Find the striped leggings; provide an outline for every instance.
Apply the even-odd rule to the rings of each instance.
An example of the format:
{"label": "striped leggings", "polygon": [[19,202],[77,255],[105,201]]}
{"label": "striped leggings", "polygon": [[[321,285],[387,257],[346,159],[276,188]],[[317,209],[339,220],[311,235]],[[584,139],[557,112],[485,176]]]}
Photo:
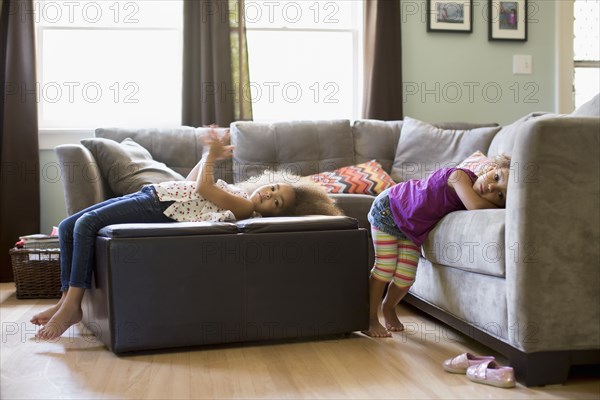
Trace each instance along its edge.
{"label": "striped leggings", "polygon": [[412,285],[415,280],[416,272],[420,254],[419,247],[409,240],[390,235],[372,226],[371,228],[375,254],[375,262],[371,273],[374,278],[386,282],[393,281],[396,286],[403,287],[407,287]]}

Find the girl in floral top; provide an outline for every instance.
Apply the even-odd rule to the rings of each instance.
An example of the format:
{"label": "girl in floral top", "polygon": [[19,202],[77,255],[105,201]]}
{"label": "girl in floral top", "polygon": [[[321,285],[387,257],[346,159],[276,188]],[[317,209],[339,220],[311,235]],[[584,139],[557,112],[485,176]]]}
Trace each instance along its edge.
{"label": "girl in floral top", "polygon": [[[288,174],[286,181],[264,184],[264,177],[235,187],[220,180],[215,182],[213,170],[216,160],[231,157],[233,146],[227,144],[228,134],[221,138],[212,129],[208,136],[209,153],[192,170],[185,181],[169,182],[145,186],[141,191],[94,205],[67,218],[60,223],[59,230],[62,296],[57,304],[44,311],[33,316],[31,323],[44,326],[37,333],[36,338],[50,340],[60,337],[69,327],[82,319],[81,303],[85,290],[91,287],[96,235],[99,230],[108,225],[126,223],[152,223],[186,221],[232,221],[255,217],[320,214],[325,215],[343,215],[324,189],[313,182],[299,178],[291,180]],[[275,176],[271,171],[270,177]]]}

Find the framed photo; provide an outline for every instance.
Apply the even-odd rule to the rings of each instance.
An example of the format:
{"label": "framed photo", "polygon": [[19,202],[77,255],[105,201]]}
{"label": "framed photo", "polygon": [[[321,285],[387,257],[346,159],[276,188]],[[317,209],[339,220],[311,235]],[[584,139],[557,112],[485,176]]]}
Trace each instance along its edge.
{"label": "framed photo", "polygon": [[427,0],[427,31],[430,32],[438,31],[443,32],[457,32],[468,33],[472,32],[473,19],[472,6],[472,0]]}
{"label": "framed photo", "polygon": [[488,40],[527,41],[527,0],[489,0],[489,10],[488,14],[489,28]]}

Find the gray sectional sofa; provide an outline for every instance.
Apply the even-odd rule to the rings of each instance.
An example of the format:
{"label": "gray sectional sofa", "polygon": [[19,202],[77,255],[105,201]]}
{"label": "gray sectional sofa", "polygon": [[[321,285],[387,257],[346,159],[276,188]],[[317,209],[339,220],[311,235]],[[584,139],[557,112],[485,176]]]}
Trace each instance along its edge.
{"label": "gray sectional sofa", "polygon": [[[216,174],[233,183],[258,173],[264,167],[276,167],[304,176],[376,159],[395,180],[422,177],[435,168],[455,165],[478,149],[489,156],[503,152],[513,156],[506,209],[451,212],[432,232],[423,247],[416,281],[405,301],[507,356],[515,368],[518,380],[530,386],[565,382],[570,365],[600,362],[600,182],[598,97],[569,116],[534,112],[507,126],[460,124],[439,124],[433,126],[408,118],[403,121],[297,121],[272,123],[238,122],[231,124],[231,141],[236,146],[233,160],[220,165]],[[156,289],[162,258],[123,259],[111,266],[110,242],[134,227],[113,227],[100,232],[97,246],[100,288],[88,295],[88,321],[103,320],[113,336],[120,336],[115,318],[122,323],[145,306],[140,302],[123,317],[117,304],[127,288],[115,279],[111,293],[106,294],[106,279],[114,279],[119,268],[141,262],[148,271],[143,284]],[[120,142],[129,137],[149,151],[152,158],[184,176],[202,155],[204,128],[181,127],[174,129],[98,129],[95,136]],[[69,214],[114,194],[106,178],[88,179],[85,169],[100,170],[98,150],[78,145],[63,145],[56,148],[60,163],[73,179],[65,180],[65,194]],[[358,312],[358,320],[327,332],[357,330],[364,324],[365,300],[364,281],[373,260],[359,249],[356,263],[346,256],[336,268],[347,262],[353,275],[343,279],[341,285],[330,286],[337,309],[347,307],[346,319]],[[333,194],[348,216],[355,218],[360,229],[348,225],[348,220],[334,222],[326,239],[336,243],[337,235],[350,235],[353,241],[339,248],[341,253],[352,253],[352,243],[364,239],[369,247],[367,213],[374,196],[354,194]],[[181,282],[168,282],[170,292],[176,292],[176,302],[197,310],[193,303],[209,300],[190,289],[182,289]],[[192,247],[199,239],[180,238],[173,227],[151,227],[163,237],[152,242]],[[127,234],[133,246],[145,245],[145,233]],[[303,275],[306,285],[316,284],[321,266],[309,269],[312,280]],[[181,345],[182,341],[158,339],[161,347]],[[320,327],[333,314],[318,316]],[[224,341],[218,334],[211,343]],[[346,226],[340,233],[336,223]],[[191,313],[202,320],[202,312]],[[157,326],[146,329],[173,329]],[[140,348],[123,346],[126,351]],[[270,307],[264,300],[259,306]],[[349,303],[338,302],[342,296]]]}

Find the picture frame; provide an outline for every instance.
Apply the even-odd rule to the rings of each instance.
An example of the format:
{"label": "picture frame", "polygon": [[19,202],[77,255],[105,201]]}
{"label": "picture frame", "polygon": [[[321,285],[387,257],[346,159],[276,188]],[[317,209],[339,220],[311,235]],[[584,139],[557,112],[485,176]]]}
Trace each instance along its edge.
{"label": "picture frame", "polygon": [[426,0],[427,16],[427,32],[444,32],[471,33],[473,25],[473,0]]}
{"label": "picture frame", "polygon": [[488,41],[527,41],[528,9],[527,0],[489,0],[488,9],[488,22],[489,28]]}

